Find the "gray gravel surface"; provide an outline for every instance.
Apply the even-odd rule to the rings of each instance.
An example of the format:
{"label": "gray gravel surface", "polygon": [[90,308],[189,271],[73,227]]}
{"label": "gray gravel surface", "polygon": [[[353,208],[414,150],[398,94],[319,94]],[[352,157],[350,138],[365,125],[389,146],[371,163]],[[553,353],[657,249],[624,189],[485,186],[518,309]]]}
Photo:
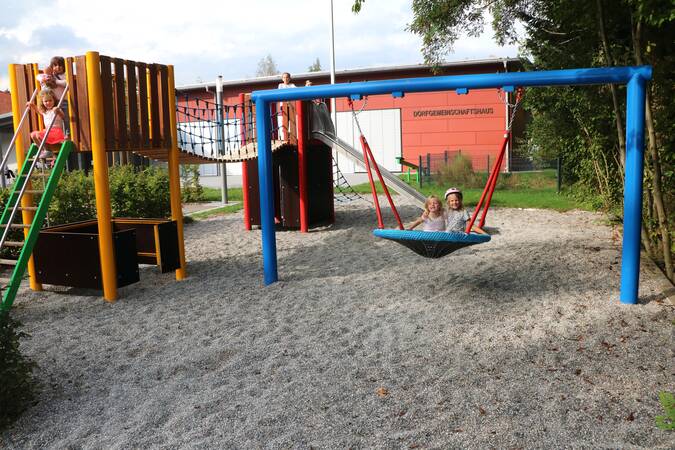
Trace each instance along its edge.
{"label": "gray gravel surface", "polygon": [[[643,264],[638,306],[619,305],[620,243],[601,215],[577,211],[562,213],[538,210],[495,209],[489,214],[493,240],[437,260],[424,259],[397,244],[372,237],[374,214],[369,204],[360,202],[338,207],[336,225],[308,233],[277,232],[280,282],[263,287],[260,231],[243,232],[241,214],[196,222],[185,227],[189,278],[180,283],[153,267],[142,267],[140,283],[120,289],[120,301],[107,305],[96,292],[49,286],[42,292],[21,291],[13,311],[32,337],[22,342],[22,351],[39,365],[34,374],[41,385],[37,403],[0,439],[0,447],[22,449],[56,448],[675,448],[675,434],[656,429],[653,417],[663,412],[657,398],[660,391],[674,391],[672,340],[674,309],[664,296],[662,278]],[[412,221],[418,211],[405,205],[401,213]]]}

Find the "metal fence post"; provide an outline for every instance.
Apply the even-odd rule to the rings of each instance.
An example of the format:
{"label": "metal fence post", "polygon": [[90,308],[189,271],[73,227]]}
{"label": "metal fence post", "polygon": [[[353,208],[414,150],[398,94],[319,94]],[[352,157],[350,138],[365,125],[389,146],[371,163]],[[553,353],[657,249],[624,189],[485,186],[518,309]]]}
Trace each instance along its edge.
{"label": "metal fence post", "polygon": [[431,157],[430,153],[427,153],[427,158],[426,156],[427,162],[427,175],[431,180]]}
{"label": "metal fence post", "polygon": [[557,157],[557,191],[558,195],[561,191],[562,177],[562,161],[561,157]]}
{"label": "metal fence post", "polygon": [[[222,76],[219,75],[217,79],[216,88],[216,99],[217,119],[219,123],[217,135],[218,143],[218,151],[220,155],[225,155],[225,126],[223,110],[224,107],[222,99],[223,86],[222,81]],[[228,204],[228,192],[226,162],[221,162],[220,166],[221,176],[221,200],[223,205]]]}
{"label": "metal fence post", "polygon": [[423,182],[423,172],[422,157],[420,154],[418,157],[419,161],[418,162],[418,182],[421,189]]}

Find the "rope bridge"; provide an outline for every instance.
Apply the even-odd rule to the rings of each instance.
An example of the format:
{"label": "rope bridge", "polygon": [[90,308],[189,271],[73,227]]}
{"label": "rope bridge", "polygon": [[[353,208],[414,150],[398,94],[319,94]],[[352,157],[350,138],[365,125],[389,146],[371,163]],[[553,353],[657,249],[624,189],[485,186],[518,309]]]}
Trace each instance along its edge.
{"label": "rope bridge", "polygon": [[[225,104],[221,107],[215,102],[207,99],[191,97],[187,95],[177,96],[177,127],[178,145],[182,152],[182,159],[189,158],[191,162],[199,164],[210,163],[245,161],[257,157],[257,141],[254,104],[247,95],[243,103]],[[271,120],[272,152],[285,146],[298,144],[295,126],[295,106],[292,102],[272,105]],[[336,201],[349,202],[361,197],[349,184],[334,160],[333,175]]]}

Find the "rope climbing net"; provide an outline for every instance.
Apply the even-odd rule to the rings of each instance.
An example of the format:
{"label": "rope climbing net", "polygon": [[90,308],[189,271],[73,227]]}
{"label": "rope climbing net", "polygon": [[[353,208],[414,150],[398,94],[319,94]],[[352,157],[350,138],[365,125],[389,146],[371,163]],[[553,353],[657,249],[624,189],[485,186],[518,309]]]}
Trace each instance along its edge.
{"label": "rope climbing net", "polygon": [[[178,97],[177,112],[177,125],[178,145],[185,151],[211,160],[233,162],[241,161],[257,157],[257,145],[255,133],[255,117],[253,104],[249,99],[241,103],[219,105],[215,102],[200,98],[194,98],[184,95]],[[283,118],[284,110],[278,109],[271,117],[271,127],[273,139],[278,139],[283,133]]]}

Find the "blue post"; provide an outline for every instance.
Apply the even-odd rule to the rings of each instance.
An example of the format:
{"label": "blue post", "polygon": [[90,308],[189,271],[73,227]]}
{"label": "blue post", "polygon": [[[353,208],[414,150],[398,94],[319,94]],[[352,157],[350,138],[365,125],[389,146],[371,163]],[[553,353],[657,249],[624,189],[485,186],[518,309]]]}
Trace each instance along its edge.
{"label": "blue post", "polygon": [[278,281],[277,261],[274,216],[274,210],[275,206],[274,197],[272,158],[270,139],[270,128],[271,120],[269,103],[259,97],[256,101],[256,114],[259,184],[261,221],[264,277],[264,284],[270,284]]}
{"label": "blue post", "polygon": [[620,301],[625,304],[637,304],[638,294],[640,259],[640,246],[643,176],[644,141],[645,101],[645,79],[637,73],[630,80],[627,85],[626,152],[624,194],[624,220],[622,258]]}

